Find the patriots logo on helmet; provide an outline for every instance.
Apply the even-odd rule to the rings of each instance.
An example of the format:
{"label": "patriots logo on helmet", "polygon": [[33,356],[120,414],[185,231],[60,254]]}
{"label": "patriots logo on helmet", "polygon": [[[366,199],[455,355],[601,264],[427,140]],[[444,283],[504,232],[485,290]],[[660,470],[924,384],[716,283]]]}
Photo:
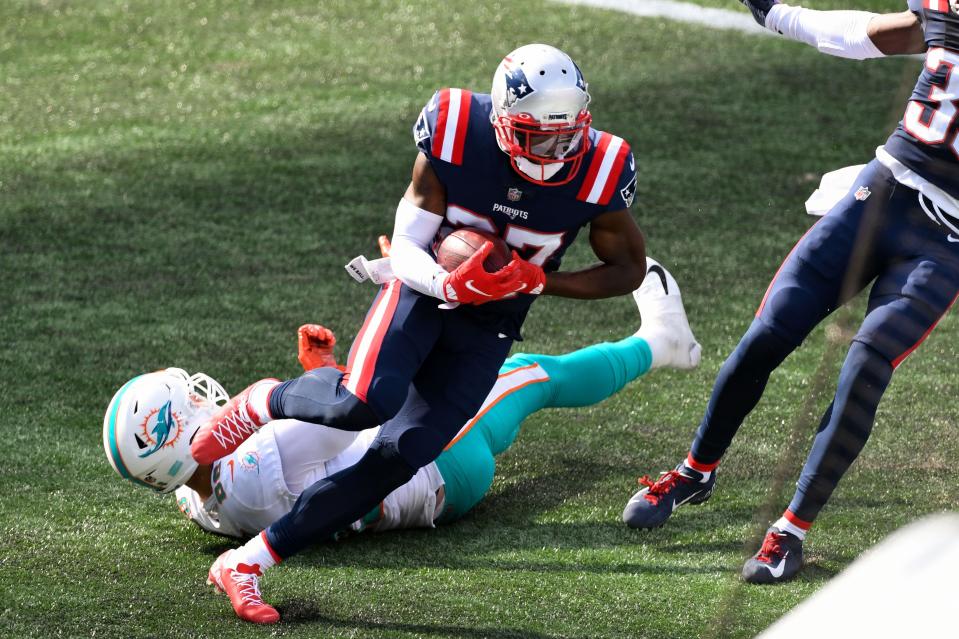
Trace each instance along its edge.
{"label": "patriots logo on helmet", "polygon": [[574,61],[573,66],[576,73],[576,84],[579,88],[585,92],[588,92],[587,84],[581,71]]}
{"label": "patriots logo on helmet", "polygon": [[507,107],[511,106],[521,99],[535,93],[535,89],[530,85],[522,68],[507,68],[503,76],[507,86],[506,97]]}

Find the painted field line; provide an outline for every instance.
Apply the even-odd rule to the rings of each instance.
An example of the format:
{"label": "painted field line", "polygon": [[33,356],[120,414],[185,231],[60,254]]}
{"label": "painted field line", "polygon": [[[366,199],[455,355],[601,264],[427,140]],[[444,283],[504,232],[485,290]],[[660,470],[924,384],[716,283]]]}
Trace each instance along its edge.
{"label": "painted field line", "polygon": [[734,11],[723,9],[703,7],[692,3],[672,0],[555,0],[564,4],[588,6],[619,11],[642,17],[653,17],[689,23],[716,29],[737,31],[753,35],[775,35],[770,31],[759,26],[745,8],[741,11]]}

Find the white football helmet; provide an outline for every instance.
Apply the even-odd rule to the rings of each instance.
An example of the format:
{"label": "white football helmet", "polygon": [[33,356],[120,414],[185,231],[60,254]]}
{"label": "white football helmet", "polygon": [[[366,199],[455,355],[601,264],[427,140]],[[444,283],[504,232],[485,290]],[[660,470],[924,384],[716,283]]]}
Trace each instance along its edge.
{"label": "white football helmet", "polygon": [[[500,148],[509,155],[513,166],[524,178],[541,185],[559,185],[567,183],[574,178],[589,147],[588,135],[591,116],[588,110],[589,101],[588,86],[579,69],[569,56],[554,47],[542,44],[529,44],[514,50],[502,60],[493,76],[491,118]],[[561,180],[547,182],[566,165],[571,165],[568,174]]]}
{"label": "white football helmet", "polygon": [[113,397],[105,414],[103,426],[103,441],[106,454],[111,465],[118,474],[138,484],[162,493],[168,493],[188,480],[198,466],[190,454],[190,443],[195,433],[217,408],[228,400],[228,395],[219,383],[201,372],[191,376],[178,367],[163,370],[138,376],[126,383]]}

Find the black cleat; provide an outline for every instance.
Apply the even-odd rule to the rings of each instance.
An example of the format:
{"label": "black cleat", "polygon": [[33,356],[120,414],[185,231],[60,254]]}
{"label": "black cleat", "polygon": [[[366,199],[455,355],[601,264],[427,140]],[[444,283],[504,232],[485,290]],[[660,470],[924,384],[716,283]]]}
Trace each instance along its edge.
{"label": "black cleat", "polygon": [[625,508],[622,517],[624,522],[631,528],[650,529],[662,526],[676,508],[685,504],[699,504],[705,502],[712,494],[716,474],[714,470],[707,479],[703,474],[690,468],[681,462],[674,470],[665,472],[654,482],[647,476],[640,477],[639,483],[645,487],[632,496]]}
{"label": "black cleat", "polygon": [[774,527],[769,527],[760,550],[744,564],[742,575],[744,581],[755,584],[769,584],[782,582],[793,578],[801,568],[803,555],[802,540],[790,533],[781,531]]}

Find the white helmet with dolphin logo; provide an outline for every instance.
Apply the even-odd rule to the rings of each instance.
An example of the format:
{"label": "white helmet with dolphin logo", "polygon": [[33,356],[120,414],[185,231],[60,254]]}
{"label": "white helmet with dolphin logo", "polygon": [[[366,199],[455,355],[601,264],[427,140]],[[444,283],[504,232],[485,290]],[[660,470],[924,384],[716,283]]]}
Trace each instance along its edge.
{"label": "white helmet with dolphin logo", "polygon": [[188,480],[198,466],[190,454],[190,441],[197,430],[228,397],[221,385],[207,375],[200,373],[190,375],[180,368],[169,368],[164,370],[137,376],[121,387],[112,398],[104,417],[103,430],[104,449],[111,465],[119,475],[138,484],[162,493],[169,493]]}

